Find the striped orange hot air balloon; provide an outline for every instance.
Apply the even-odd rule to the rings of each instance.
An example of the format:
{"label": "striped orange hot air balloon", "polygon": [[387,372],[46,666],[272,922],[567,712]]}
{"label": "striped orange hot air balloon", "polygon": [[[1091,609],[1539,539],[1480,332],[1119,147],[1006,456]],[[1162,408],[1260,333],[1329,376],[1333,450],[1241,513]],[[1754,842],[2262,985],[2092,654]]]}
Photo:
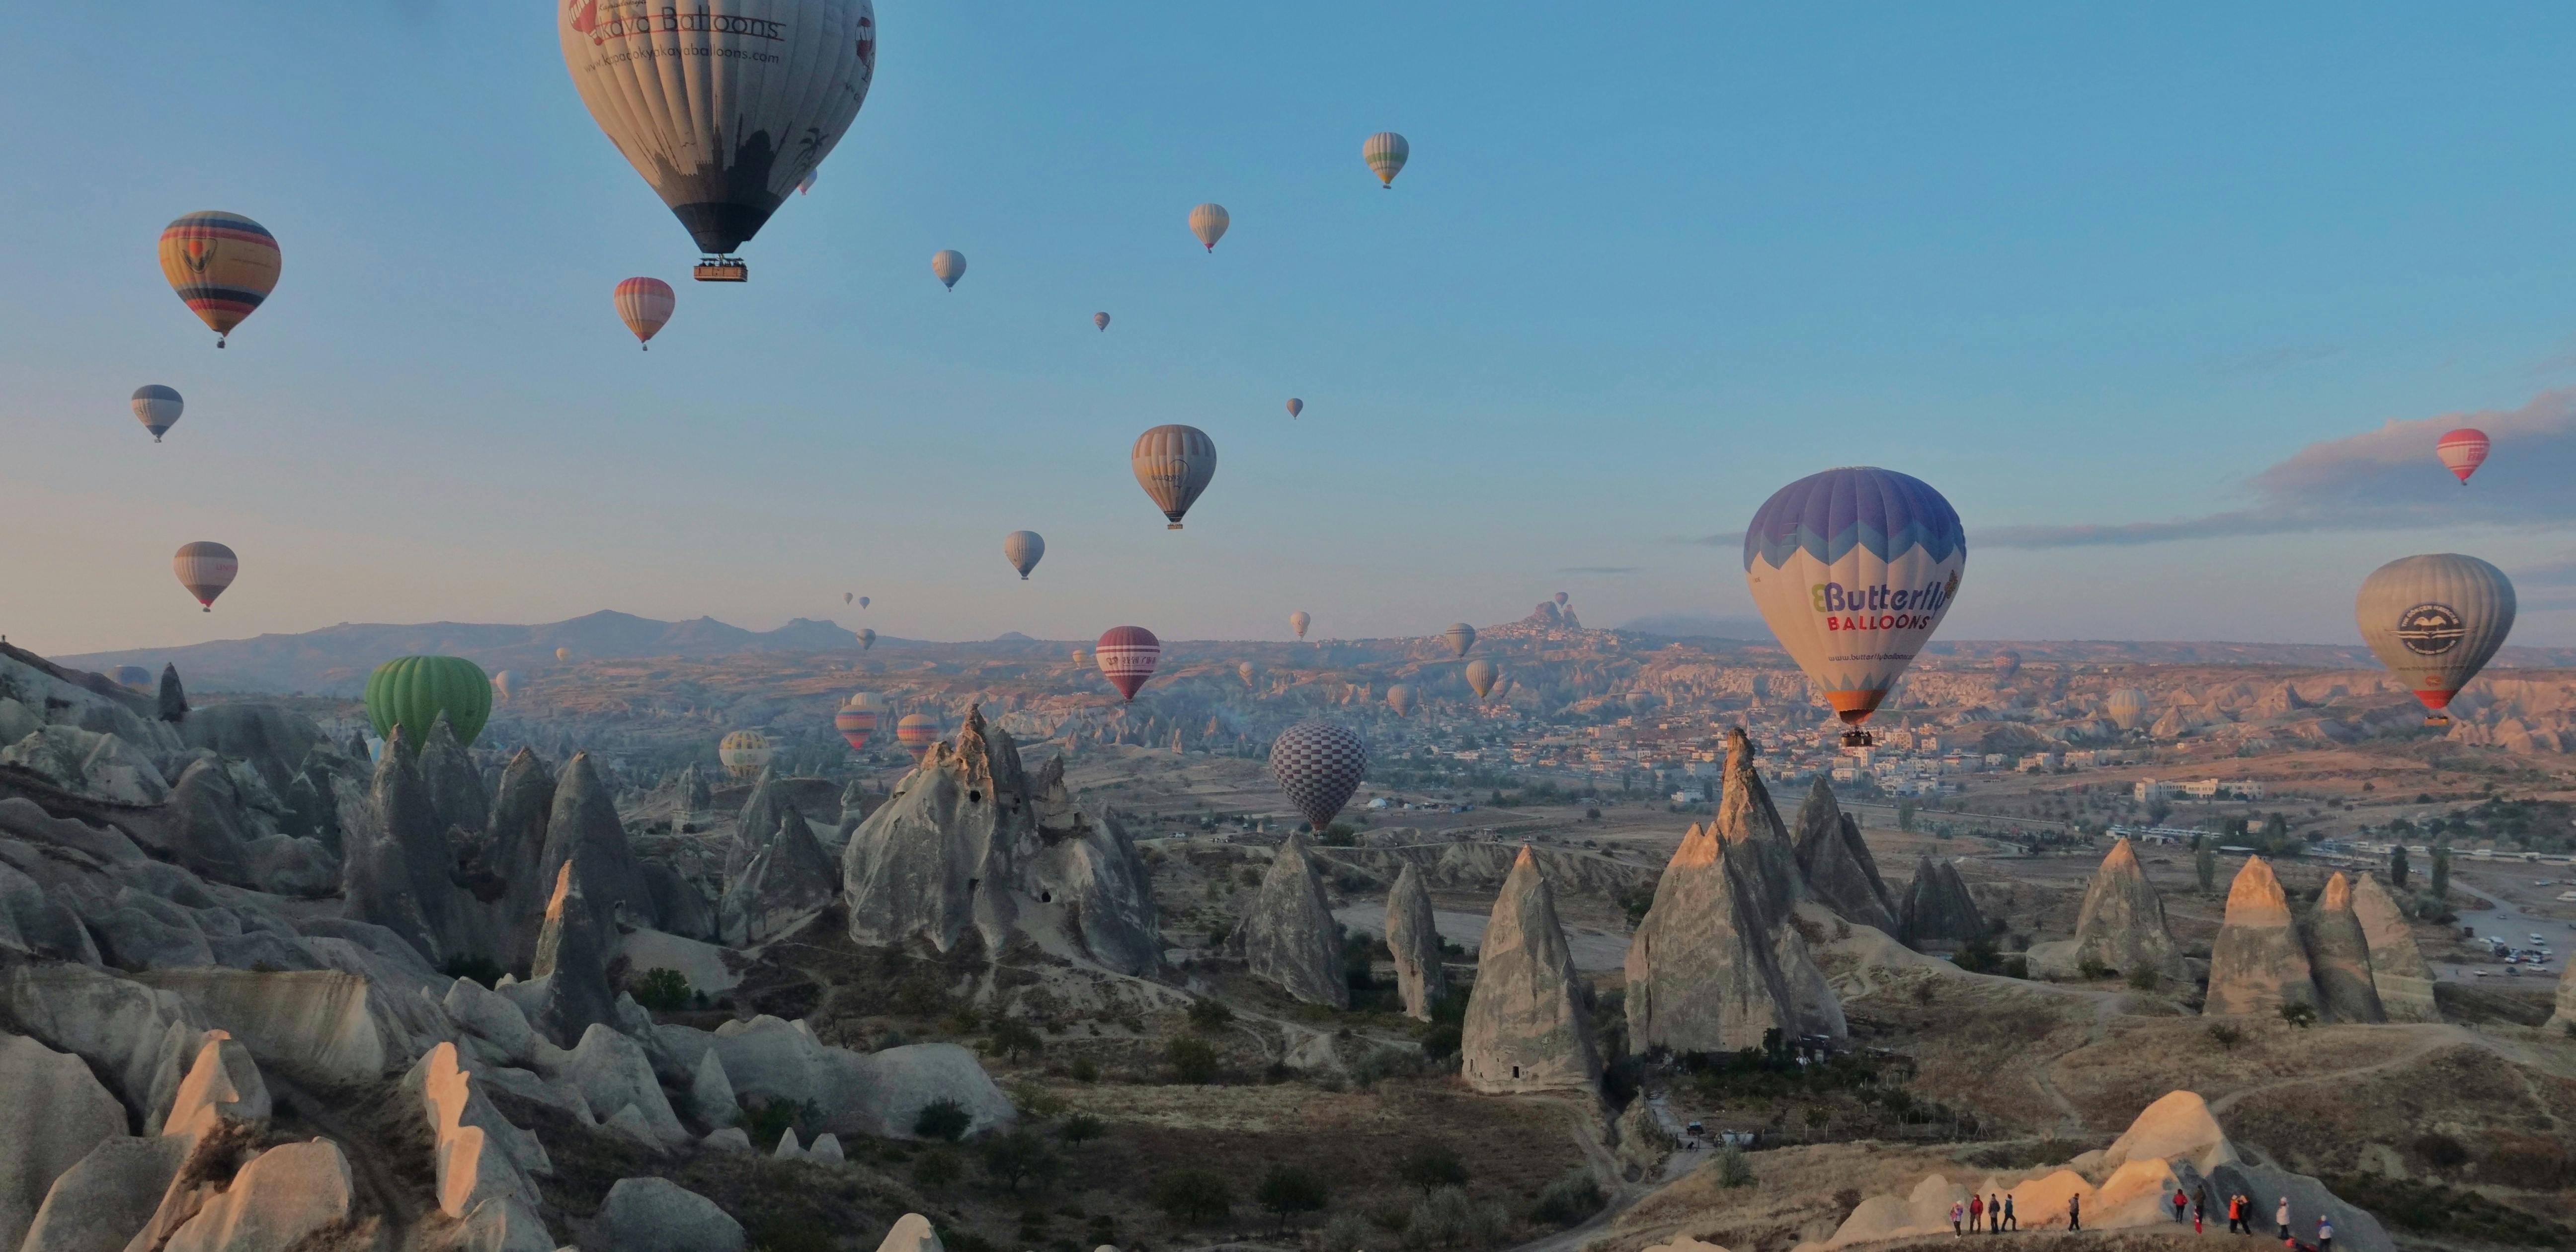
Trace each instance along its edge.
{"label": "striped orange hot air balloon", "polygon": [[918,765],[940,736],[940,725],[938,719],[930,714],[917,712],[905,716],[897,722],[896,736],[898,743],[908,751]]}
{"label": "striped orange hot air balloon", "polygon": [[218,348],[225,346],[229,332],[265,301],[279,277],[282,257],[273,235],[257,222],[236,213],[209,211],[186,214],[173,222],[160,234],[159,259],[165,278],[185,304],[219,335]]}
{"label": "striped orange hot air balloon", "polygon": [[613,290],[613,304],[620,318],[637,338],[645,350],[649,350],[649,341],[666,324],[675,308],[675,293],[668,284],[656,278],[638,276],[620,281]]}
{"label": "striped orange hot air balloon", "polygon": [[212,603],[236,578],[238,571],[237,555],[227,546],[218,542],[200,541],[183,545],[174,555],[174,572],[181,583],[201,604],[203,611],[210,612]]}
{"label": "striped orange hot air balloon", "polygon": [[838,711],[835,715],[835,728],[843,737],[853,751],[863,750],[878,724],[878,714],[872,706],[860,706],[855,703]]}

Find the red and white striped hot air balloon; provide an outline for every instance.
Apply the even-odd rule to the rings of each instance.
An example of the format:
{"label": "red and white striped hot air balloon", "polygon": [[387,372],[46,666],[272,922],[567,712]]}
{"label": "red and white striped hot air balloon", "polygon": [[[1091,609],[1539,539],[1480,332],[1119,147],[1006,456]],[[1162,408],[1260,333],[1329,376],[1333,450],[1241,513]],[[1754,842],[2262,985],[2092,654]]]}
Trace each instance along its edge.
{"label": "red and white striped hot air balloon", "polygon": [[675,294],[668,284],[656,278],[639,276],[621,280],[614,289],[613,300],[617,313],[648,351],[649,341],[668,321],[675,307]]}
{"label": "red and white striped hot air balloon", "polygon": [[2483,431],[2473,428],[2459,428],[2446,433],[2437,441],[2436,456],[2464,485],[2489,456],[2491,440]]}
{"label": "red and white striped hot air balloon", "polygon": [[1160,651],[1159,639],[1144,627],[1120,626],[1107,631],[1097,640],[1093,651],[1099,669],[1129,702],[1157,668]]}
{"label": "red and white striped hot air balloon", "polygon": [[200,541],[183,545],[174,555],[174,572],[181,583],[201,604],[203,611],[210,612],[212,603],[236,578],[238,571],[237,555],[227,546],[218,542]]}

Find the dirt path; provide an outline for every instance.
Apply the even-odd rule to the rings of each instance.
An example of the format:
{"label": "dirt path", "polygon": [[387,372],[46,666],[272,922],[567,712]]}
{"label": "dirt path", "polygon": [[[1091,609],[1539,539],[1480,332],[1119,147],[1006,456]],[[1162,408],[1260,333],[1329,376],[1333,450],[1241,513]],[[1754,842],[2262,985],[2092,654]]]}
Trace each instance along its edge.
{"label": "dirt path", "polygon": [[2337,1071],[2282,1079],[2236,1090],[2208,1103],[2212,1115],[2224,1114],[2247,1096],[2284,1088],[2326,1082],[2338,1082],[2412,1063],[2437,1050],[2464,1043],[2483,1044],[2483,1040],[2464,1028],[2452,1025],[2423,1024],[2401,1027],[2420,1041],[2414,1048],[2401,1054],[2364,1065]]}
{"label": "dirt path", "polygon": [[2058,1062],[2074,1052],[2105,1040],[2110,1019],[2118,1015],[2120,998],[2116,993],[2069,988],[2093,998],[2096,1005],[2084,1040],[2041,1061],[2033,1073],[2034,1082],[2061,1113],[2059,1136],[2070,1139],[2080,1139],[2090,1134],[2089,1127],[2079,1110],[2057,1087],[2053,1080],[2053,1072]]}

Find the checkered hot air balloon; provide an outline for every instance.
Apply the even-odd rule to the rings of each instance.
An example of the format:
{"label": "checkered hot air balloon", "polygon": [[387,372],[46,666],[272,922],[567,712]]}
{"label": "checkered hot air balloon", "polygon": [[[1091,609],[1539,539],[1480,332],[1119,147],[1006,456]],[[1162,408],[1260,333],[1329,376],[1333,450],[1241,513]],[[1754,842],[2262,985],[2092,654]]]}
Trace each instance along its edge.
{"label": "checkered hot air balloon", "polygon": [[1136,693],[1156,670],[1161,652],[1159,641],[1148,629],[1134,626],[1119,626],[1107,631],[1096,641],[1093,651],[1097,666],[1126,701],[1132,702]]}
{"label": "checkered hot air balloon", "polygon": [[159,259],[166,279],[185,304],[218,336],[218,348],[226,346],[229,333],[261,305],[274,288],[281,270],[282,255],[270,231],[243,215],[219,211],[188,213],[169,224],[159,238]]}
{"label": "checkered hot air balloon", "polygon": [[1355,731],[1320,720],[1307,720],[1288,727],[1274,741],[1269,757],[1271,770],[1281,790],[1317,832],[1325,829],[1363,781],[1368,765],[1365,743]]}

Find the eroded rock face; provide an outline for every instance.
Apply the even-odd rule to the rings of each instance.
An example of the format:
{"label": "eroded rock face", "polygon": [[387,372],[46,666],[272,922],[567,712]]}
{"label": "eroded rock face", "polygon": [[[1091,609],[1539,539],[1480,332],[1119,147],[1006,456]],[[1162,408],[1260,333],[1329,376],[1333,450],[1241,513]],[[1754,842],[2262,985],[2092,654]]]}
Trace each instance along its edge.
{"label": "eroded rock face", "polygon": [[604,1245],[618,1252],[742,1252],[746,1239],[742,1226],[713,1202],[660,1177],[625,1178],[612,1186],[597,1218]]}
{"label": "eroded rock face", "polygon": [[737,880],[750,860],[766,847],[790,809],[772,770],[764,767],[737,815],[734,835],[726,845],[725,882]]}
{"label": "eroded rock face", "polygon": [[1631,1048],[1640,1052],[1659,1047],[1678,1052],[1729,1051],[1762,1044],[1765,1031],[1775,1028],[1790,1036],[1802,1033],[1790,991],[1775,958],[1774,924],[1762,907],[1760,890],[1746,864],[1749,854],[1722,841],[1712,829],[1693,824],[1658,882],[1653,904],[1632,939],[1625,958],[1627,1014]]}
{"label": "eroded rock face", "polygon": [[649,880],[628,838],[613,802],[613,789],[600,778],[586,753],[576,753],[561,772],[547,824],[547,842],[538,866],[543,880],[551,887],[562,865],[573,863],[587,907],[605,924],[612,924],[621,916],[637,924],[658,925]]}
{"label": "eroded rock face", "polygon": [[2106,855],[2089,886],[2078,916],[2074,957],[2079,962],[2088,959],[2127,975],[2150,970],[2172,986],[2187,978],[2182,955],[2167,926],[2159,895],[2148,881],[2129,840],[2121,838]]}
{"label": "eroded rock face", "polygon": [[1813,896],[1852,923],[1874,927],[1893,937],[1899,930],[1896,900],[1885,883],[1853,817],[1841,812],[1827,776],[1819,773],[1798,813],[1794,845],[1795,858]]}
{"label": "eroded rock face", "polygon": [[611,936],[609,925],[590,904],[583,890],[578,858],[559,867],[531,970],[533,982],[544,983],[539,1009],[533,1014],[533,1025],[560,1046],[570,1046],[594,1026],[615,1021],[615,994],[605,975]]}
{"label": "eroded rock face", "polygon": [[2389,1020],[2436,1023],[2442,1019],[2435,1001],[2432,974],[2416,943],[2408,919],[2375,875],[2364,874],[2353,883],[2352,907],[2366,939],[2374,989]]}
{"label": "eroded rock face", "polygon": [[1348,1008],[1348,986],[1341,963],[1339,935],[1322,879],[1301,837],[1291,832],[1276,855],[1255,898],[1240,922],[1232,942],[1242,950],[1251,973],[1274,983],[1302,1002]]}
{"label": "eroded rock face", "polygon": [[435,964],[468,952],[460,927],[460,893],[450,876],[455,860],[447,826],[440,821],[400,728],[396,728],[377,764],[372,781],[363,796],[341,783],[340,820],[344,841],[343,886],[347,901],[345,917],[390,929]]}
{"label": "eroded rock face", "polygon": [[853,940],[877,946],[922,941],[945,953],[973,932],[991,952],[1024,935],[1046,948],[1132,974],[1151,970],[1159,960],[1158,928],[1144,868],[1125,832],[1104,813],[1077,809],[1062,782],[1060,765],[1052,761],[1033,778],[1024,770],[1010,734],[987,723],[977,708],[952,744],[937,744],[851,835],[841,860],[842,894]]}
{"label": "eroded rock face", "polygon": [[55,1180],[107,1139],[124,1135],[126,1116],[118,1101],[99,1084],[79,1057],[54,1050],[23,1036],[0,1033],[0,1110],[4,1110],[10,1129],[0,1135],[0,1246],[15,1247],[22,1241]]}
{"label": "eroded rock face", "polygon": [[2261,857],[2250,857],[2231,885],[2224,921],[2212,947],[2210,979],[2203,1012],[2210,1015],[2272,1013],[2288,1002],[2316,1007],[2319,1002],[2307,952],[2294,925],[2283,888],[2267,863]]}
{"label": "eroded rock face", "polygon": [[2576,1026],[2576,978],[2572,978],[2562,969],[2557,983],[2553,1014],[2546,1024],[2548,1030],[2561,1030]]}
{"label": "eroded rock face", "polygon": [[1431,1010],[1448,992],[1441,946],[1430,897],[1419,870],[1409,862],[1399,874],[1386,906],[1385,931],[1406,1015],[1422,1020],[1431,1020]]}
{"label": "eroded rock face", "polygon": [[2346,875],[2338,871],[2331,876],[2308,923],[2308,940],[2312,968],[2321,1010],[2328,1020],[2342,1022],[2381,1022],[2387,1019],[2374,985],[2368,942],[2354,909],[2352,884]]}
{"label": "eroded rock face", "polygon": [[488,898],[499,917],[495,959],[508,970],[525,969],[533,959],[544,912],[553,884],[544,874],[544,862],[556,786],[553,770],[534,751],[523,746],[515,753],[503,771],[483,837],[472,858],[476,871],[468,887],[479,900]]}
{"label": "eroded rock face", "polygon": [[1926,943],[1961,944],[1988,933],[1988,926],[1953,861],[1925,856],[1918,861],[1913,877],[1901,899],[1902,940],[1918,946]]}
{"label": "eroded rock face", "polygon": [[1590,987],[1575,968],[1547,883],[1525,847],[1494,906],[1481,946],[1477,979],[1472,989],[1462,1028],[1462,1074],[1473,1088],[1485,1094],[1597,1088],[1602,1068],[1589,1028]]}
{"label": "eroded rock face", "polygon": [[838,877],[806,820],[791,807],[785,809],[773,832],[729,882],[719,906],[719,926],[723,943],[747,947],[788,933],[826,907],[838,892]]}
{"label": "eroded rock face", "polygon": [[1758,890],[1766,916],[1784,917],[1797,901],[1808,898],[1809,892],[1787,831],[1753,762],[1758,751],[1741,726],[1729,728],[1721,796],[1716,816],[1709,828],[1721,842],[1745,852],[1738,865]]}
{"label": "eroded rock face", "polygon": [[240,1170],[221,1194],[212,1198],[170,1237],[164,1252],[283,1252],[311,1233],[348,1218],[353,1196],[348,1163],[337,1143],[319,1138],[302,1143],[288,1144],[263,1152]]}
{"label": "eroded rock face", "polygon": [[442,711],[424,738],[417,763],[435,819],[449,830],[471,835],[484,831],[490,819],[491,797],[485,790],[482,779]]}

